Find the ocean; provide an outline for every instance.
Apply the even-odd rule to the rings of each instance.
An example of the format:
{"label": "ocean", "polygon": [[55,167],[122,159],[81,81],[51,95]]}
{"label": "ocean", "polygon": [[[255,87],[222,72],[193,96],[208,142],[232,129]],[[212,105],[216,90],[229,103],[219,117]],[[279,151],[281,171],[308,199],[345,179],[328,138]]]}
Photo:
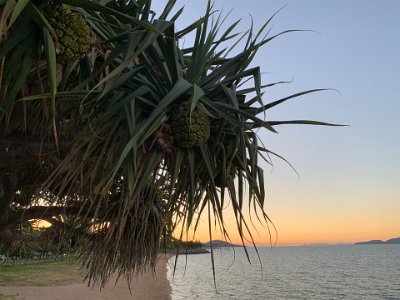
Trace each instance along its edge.
{"label": "ocean", "polygon": [[400,245],[340,245],[334,246],[268,247],[258,247],[259,260],[254,248],[248,248],[251,263],[249,263],[242,248],[226,248],[214,250],[216,286],[213,279],[210,254],[180,255],[176,265],[176,270],[174,275],[175,256],[169,260],[168,276],[172,289],[172,300],[191,299],[253,299],[400,299]]}

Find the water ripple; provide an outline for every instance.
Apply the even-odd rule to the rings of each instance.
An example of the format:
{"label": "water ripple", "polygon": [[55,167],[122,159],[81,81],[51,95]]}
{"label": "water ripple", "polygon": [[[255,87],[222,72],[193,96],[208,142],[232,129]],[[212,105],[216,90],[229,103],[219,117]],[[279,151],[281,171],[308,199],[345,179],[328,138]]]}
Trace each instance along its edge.
{"label": "water ripple", "polygon": [[[210,255],[194,255],[178,258],[176,274],[173,277],[173,267],[169,268],[168,275],[172,288],[172,300],[190,299],[231,300],[277,299],[400,299],[400,245],[369,245],[363,246],[288,247],[267,248],[259,248],[262,267],[259,262],[254,250],[249,248],[251,265],[247,260],[243,250],[235,248],[235,257],[231,248],[215,252],[216,282],[215,288],[213,279]],[[174,258],[170,259],[170,265],[174,266]]]}

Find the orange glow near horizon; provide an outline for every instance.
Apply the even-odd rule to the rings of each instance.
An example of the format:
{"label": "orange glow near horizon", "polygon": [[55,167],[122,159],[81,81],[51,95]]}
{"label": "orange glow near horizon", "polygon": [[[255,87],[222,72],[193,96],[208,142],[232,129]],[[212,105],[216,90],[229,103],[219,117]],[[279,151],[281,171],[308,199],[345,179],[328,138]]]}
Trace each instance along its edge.
{"label": "orange glow near horizon", "polygon": [[[355,209],[346,211],[341,209],[341,207],[321,210],[316,207],[309,210],[305,209],[301,212],[299,209],[288,210],[283,207],[276,206],[269,211],[271,217],[277,230],[270,224],[270,235],[266,226],[259,223],[254,215],[253,218],[254,226],[249,222],[251,232],[256,245],[263,246],[269,246],[273,245],[282,246],[297,246],[307,244],[323,244],[352,243],[371,240],[375,239],[386,240],[400,236],[400,221],[398,217],[398,212],[400,208],[399,204],[395,204],[399,207],[393,207],[389,210],[387,207],[365,206],[361,209]],[[189,240],[198,240],[202,242],[208,242],[210,239],[207,217],[202,215],[197,232],[193,236],[193,230],[189,231],[189,234],[183,238]],[[242,243],[238,233],[236,224],[233,213],[227,208],[225,214],[225,224],[228,231],[231,243],[238,244]],[[213,228],[212,233],[212,239],[216,239],[225,240],[220,231]],[[252,245],[251,240],[247,233],[245,241],[245,245]],[[214,227],[214,221],[212,223]]]}
{"label": "orange glow near horizon", "polygon": [[[295,226],[289,223],[281,222],[282,226],[275,224],[277,227],[277,234],[271,229],[271,237],[267,229],[261,226],[252,229],[252,234],[256,245],[265,246],[298,246],[306,244],[325,244],[352,243],[371,240],[375,239],[386,240],[400,236],[399,230],[392,230],[383,225],[380,227],[371,226],[370,228],[366,227],[358,227],[338,228],[326,223],[320,223],[319,226],[315,225],[306,224]],[[208,229],[208,225],[200,225],[194,236],[191,232],[186,239],[191,240],[198,240],[202,242],[208,242],[210,238]],[[242,243],[235,227],[228,226],[230,242],[236,244]],[[212,233],[212,239],[225,240],[222,234],[215,229]],[[246,234],[245,244],[251,246],[252,242]]]}

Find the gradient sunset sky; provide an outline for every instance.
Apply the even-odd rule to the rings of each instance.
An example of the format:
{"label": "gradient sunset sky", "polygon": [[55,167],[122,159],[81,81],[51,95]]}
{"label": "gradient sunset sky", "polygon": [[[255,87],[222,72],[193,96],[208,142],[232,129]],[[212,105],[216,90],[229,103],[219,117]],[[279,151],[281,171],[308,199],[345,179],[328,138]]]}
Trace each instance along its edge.
{"label": "gradient sunset sky", "polygon": [[[278,245],[299,245],[309,243],[348,243],[372,239],[387,239],[400,236],[400,33],[400,0],[388,0],[339,0],[331,1],[309,0],[284,1],[276,0],[216,0],[214,8],[227,13],[232,10],[228,19],[232,22],[241,18],[240,30],[244,32],[250,24],[252,16],[256,30],[268,18],[282,7],[287,6],[272,20],[272,34],[288,29],[308,29],[316,32],[291,33],[278,38],[260,50],[253,64],[261,66],[264,83],[286,80],[294,82],[267,90],[263,101],[268,102],[300,91],[316,88],[335,88],[341,93],[330,91],[306,96],[279,106],[269,113],[268,120],[297,119],[310,119],[351,125],[347,127],[336,128],[286,125],[278,127],[279,134],[261,133],[262,139],[269,149],[278,153],[290,161],[298,172],[299,176],[287,165],[278,159],[273,159],[274,167],[264,165],[267,192],[266,209],[278,230]],[[207,1],[178,1],[177,7],[186,6],[177,25],[181,29],[201,16],[205,9]],[[269,244],[269,237],[266,230],[259,226],[254,238],[258,244]],[[205,220],[196,237],[203,241],[208,241],[207,224]],[[233,243],[239,241],[233,229],[231,235]],[[234,225],[228,217],[227,224],[234,229]]]}

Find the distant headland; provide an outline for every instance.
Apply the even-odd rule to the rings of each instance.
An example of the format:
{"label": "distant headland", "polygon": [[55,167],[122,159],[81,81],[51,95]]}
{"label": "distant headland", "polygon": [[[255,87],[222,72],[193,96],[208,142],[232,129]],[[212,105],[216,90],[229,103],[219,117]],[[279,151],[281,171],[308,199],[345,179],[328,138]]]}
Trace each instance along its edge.
{"label": "distant headland", "polygon": [[213,248],[230,247],[240,247],[240,245],[231,244],[231,243],[225,241],[219,240],[213,240],[206,243],[203,243],[203,246],[207,248],[213,247]]}
{"label": "distant headland", "polygon": [[355,243],[355,245],[367,245],[384,244],[400,244],[400,237],[396,238],[393,238],[386,241],[380,240],[372,240],[368,241],[360,242]]}

